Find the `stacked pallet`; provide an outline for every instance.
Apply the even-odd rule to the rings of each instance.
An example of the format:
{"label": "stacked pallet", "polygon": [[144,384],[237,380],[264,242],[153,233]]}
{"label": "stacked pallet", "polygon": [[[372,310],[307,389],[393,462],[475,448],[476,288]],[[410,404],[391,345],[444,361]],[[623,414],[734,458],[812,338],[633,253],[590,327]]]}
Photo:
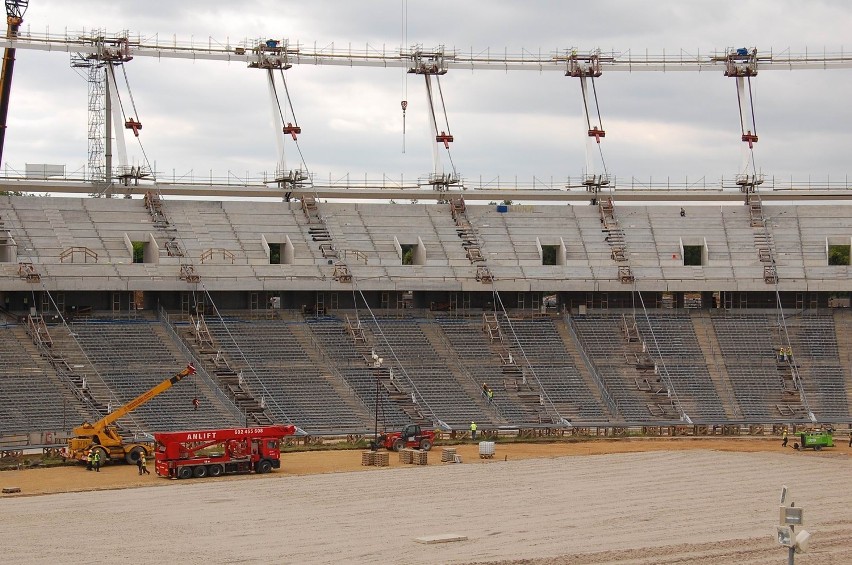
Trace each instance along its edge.
{"label": "stacked pallet", "polygon": [[412,463],[416,465],[427,465],[428,455],[428,451],[412,451]]}
{"label": "stacked pallet", "polygon": [[441,457],[441,462],[454,462],[456,455],[456,448],[442,448]]}
{"label": "stacked pallet", "polygon": [[378,452],[370,451],[362,451],[362,458],[361,462],[362,466],[373,466],[375,463],[375,457]]}
{"label": "stacked pallet", "polygon": [[375,452],[375,458],[374,462],[375,466],[384,467],[389,466],[389,453],[385,451],[386,452]]}
{"label": "stacked pallet", "polygon": [[399,462],[406,464],[411,464],[413,461],[413,456],[414,450],[410,449],[403,449],[399,451]]}

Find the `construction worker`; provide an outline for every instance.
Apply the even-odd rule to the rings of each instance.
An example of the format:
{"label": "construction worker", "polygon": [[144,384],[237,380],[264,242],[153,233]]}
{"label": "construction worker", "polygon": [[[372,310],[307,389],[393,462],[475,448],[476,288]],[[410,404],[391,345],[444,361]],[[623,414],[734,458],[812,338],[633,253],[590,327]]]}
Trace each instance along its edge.
{"label": "construction worker", "polygon": [[787,362],[788,360],[791,364],[793,362],[793,358],[792,349],[791,347],[788,347],[786,351]]}
{"label": "construction worker", "polygon": [[87,464],[86,465],[87,470],[89,471],[93,470],[93,465],[94,455],[92,449],[87,452],[86,460]]}
{"label": "construction worker", "polygon": [[200,401],[196,396],[194,399],[193,397],[192,403],[195,411],[197,411],[199,407],[200,403]]}
{"label": "construction worker", "polygon": [[783,437],[782,443],[782,447],[786,447],[788,442],[788,433],[786,427],[783,432],[782,439]]}
{"label": "construction worker", "polygon": [[139,459],[140,463],[140,466],[142,473],[139,474],[145,474],[150,475],[150,471],[147,468],[147,459],[145,454],[143,453]]}
{"label": "construction worker", "polygon": [[137,463],[138,473],[141,476],[143,473],[143,462],[142,462],[144,455],[139,455],[141,456],[137,459]]}
{"label": "construction worker", "polygon": [[93,466],[96,472],[99,472],[100,468],[101,462],[100,450],[92,450],[94,451],[93,460]]}
{"label": "construction worker", "polygon": [[493,390],[490,388],[488,388],[487,393],[488,400],[490,403],[493,402]]}
{"label": "construction worker", "polygon": [[476,439],[477,426],[475,422],[471,420],[470,429],[471,435],[471,439],[475,441]]}

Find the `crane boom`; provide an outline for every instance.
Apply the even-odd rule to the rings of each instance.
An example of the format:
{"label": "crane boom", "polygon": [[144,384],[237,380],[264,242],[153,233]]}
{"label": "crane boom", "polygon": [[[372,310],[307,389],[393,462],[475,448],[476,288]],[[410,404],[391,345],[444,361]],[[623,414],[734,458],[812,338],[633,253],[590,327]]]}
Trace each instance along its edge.
{"label": "crane boom", "polygon": [[88,433],[97,432],[102,430],[116,421],[170,388],[185,377],[193,374],[197,371],[191,363],[187,367],[173,376],[166,379],[154,387],[144,392],[132,400],[113,411],[100,420],[91,425],[91,428],[86,428]]}
{"label": "crane boom", "polygon": [[[2,157],[4,145],[7,119],[16,50],[14,46],[7,46],[4,53],[2,68],[0,72],[0,164],[2,164]],[[12,39],[17,37],[20,25],[23,21],[23,15],[28,5],[28,0],[5,0],[5,5],[7,17],[7,39]]]}
{"label": "crane boom", "polygon": [[143,453],[150,456],[153,452],[150,446],[137,443],[125,444],[117,429],[112,424],[116,421],[170,388],[185,377],[196,373],[196,368],[190,363],[181,371],[146,391],[127,403],[108,414],[103,418],[92,424],[85,422],[72,431],[72,436],[68,438],[67,457],[83,461],[90,451],[97,450],[101,453],[101,462],[124,459],[129,463],[135,463]]}

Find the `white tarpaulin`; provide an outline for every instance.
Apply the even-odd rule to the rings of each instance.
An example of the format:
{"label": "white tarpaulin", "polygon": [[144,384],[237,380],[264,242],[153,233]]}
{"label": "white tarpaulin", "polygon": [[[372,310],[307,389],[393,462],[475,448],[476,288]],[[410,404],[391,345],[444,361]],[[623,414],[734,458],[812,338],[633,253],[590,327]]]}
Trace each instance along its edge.
{"label": "white tarpaulin", "polygon": [[65,177],[65,165],[58,165],[38,163],[33,164],[27,163],[25,166],[25,174],[27,178],[39,178],[44,179],[52,177]]}

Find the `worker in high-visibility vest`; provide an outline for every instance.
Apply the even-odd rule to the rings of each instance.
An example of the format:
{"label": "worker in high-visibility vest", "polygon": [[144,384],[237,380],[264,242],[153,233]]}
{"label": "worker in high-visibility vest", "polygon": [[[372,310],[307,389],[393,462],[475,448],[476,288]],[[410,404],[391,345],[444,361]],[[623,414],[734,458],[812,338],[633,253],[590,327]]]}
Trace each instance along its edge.
{"label": "worker in high-visibility vest", "polygon": [[470,425],[471,439],[476,441],[477,424],[473,421],[472,420]]}
{"label": "worker in high-visibility vest", "polygon": [[87,456],[86,460],[87,464],[86,466],[87,470],[91,471],[93,469],[93,465],[94,455],[92,450],[87,451]]}
{"label": "worker in high-visibility vest", "polygon": [[93,465],[96,472],[99,472],[100,468],[101,461],[100,452],[99,450],[92,450],[94,451],[93,460]]}

